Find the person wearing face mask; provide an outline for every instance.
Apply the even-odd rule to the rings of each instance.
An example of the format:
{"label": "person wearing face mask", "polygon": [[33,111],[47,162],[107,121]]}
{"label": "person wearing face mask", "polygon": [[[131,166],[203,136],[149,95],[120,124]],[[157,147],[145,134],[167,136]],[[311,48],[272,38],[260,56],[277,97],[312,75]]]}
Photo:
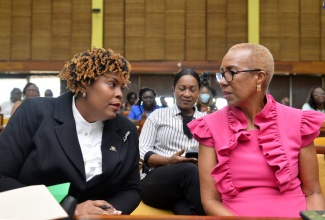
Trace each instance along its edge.
{"label": "person wearing face mask", "polygon": [[212,94],[210,90],[207,86],[202,86],[200,90],[200,96],[199,94],[198,100],[196,106],[198,110],[198,111],[205,112],[208,114],[213,112],[217,110],[217,108],[213,102],[213,98]]}

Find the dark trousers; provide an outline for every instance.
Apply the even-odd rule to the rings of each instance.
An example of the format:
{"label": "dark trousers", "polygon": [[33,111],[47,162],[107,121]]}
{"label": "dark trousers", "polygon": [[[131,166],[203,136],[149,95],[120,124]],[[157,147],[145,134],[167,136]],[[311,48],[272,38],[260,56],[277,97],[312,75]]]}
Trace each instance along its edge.
{"label": "dark trousers", "polygon": [[181,163],[163,166],[156,168],[147,174],[145,178],[143,178],[141,182],[142,184],[143,196],[142,198],[143,202],[153,207],[165,209],[171,209],[176,215],[205,215],[201,202],[198,169],[197,165],[189,162]]}

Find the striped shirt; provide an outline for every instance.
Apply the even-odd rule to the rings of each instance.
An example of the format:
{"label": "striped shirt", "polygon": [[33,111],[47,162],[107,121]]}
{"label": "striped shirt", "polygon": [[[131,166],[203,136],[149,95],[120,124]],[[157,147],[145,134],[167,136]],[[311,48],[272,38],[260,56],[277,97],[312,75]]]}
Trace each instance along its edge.
{"label": "striped shirt", "polygon": [[[184,134],[182,118],[180,114],[181,112],[176,104],[171,107],[164,108],[155,110],[154,112],[149,115],[145,122],[143,127],[139,139],[140,157],[143,161],[145,154],[149,151],[151,151],[162,156],[169,157],[184,148],[187,150],[198,150],[199,144],[194,138],[190,139]],[[202,117],[207,114],[195,109],[193,117],[195,119]]]}

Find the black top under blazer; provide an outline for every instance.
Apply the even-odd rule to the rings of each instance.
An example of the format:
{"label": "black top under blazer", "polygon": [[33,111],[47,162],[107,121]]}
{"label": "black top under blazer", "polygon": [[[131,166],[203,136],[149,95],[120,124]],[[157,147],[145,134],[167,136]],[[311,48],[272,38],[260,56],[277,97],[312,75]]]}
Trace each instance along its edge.
{"label": "black top under blazer", "polygon": [[141,191],[139,171],[139,160],[138,137],[136,126],[126,118],[118,114],[115,119],[104,121],[101,151],[102,149],[102,174],[94,177],[86,183],[84,162],[76,131],[76,125],[72,111],[73,92],[68,92],[57,98],[31,98],[24,100],[10,119],[8,124],[0,135],[0,192],[28,185],[34,185],[43,184],[48,186],[67,182],[71,182],[69,194],[75,197],[79,203],[88,200],[105,200],[111,204],[123,214],[129,214],[135,209],[141,200]]}

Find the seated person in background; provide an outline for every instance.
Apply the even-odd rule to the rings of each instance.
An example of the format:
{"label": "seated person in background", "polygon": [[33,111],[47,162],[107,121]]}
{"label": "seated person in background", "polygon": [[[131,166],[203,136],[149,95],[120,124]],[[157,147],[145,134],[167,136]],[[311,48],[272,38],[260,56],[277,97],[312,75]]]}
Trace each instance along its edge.
{"label": "seated person in background", "polygon": [[4,115],[4,119],[8,119],[7,120],[10,118],[12,110],[13,107],[15,102],[20,101],[21,101],[22,93],[20,89],[18,88],[13,88],[11,92],[10,93],[10,100],[7,101],[2,103],[0,107],[0,113]]}
{"label": "seated person in background", "polygon": [[208,114],[217,110],[217,108],[213,102],[213,97],[211,92],[209,88],[210,87],[205,86],[201,86],[199,95],[198,100],[196,106],[198,110],[199,111],[204,112]]}
{"label": "seated person in background", "polygon": [[53,93],[51,89],[46,89],[44,93],[44,97],[53,97]]}
{"label": "seated person in background", "polygon": [[163,108],[168,107],[168,105],[167,101],[166,101],[164,96],[160,96],[160,99],[161,105]]}
{"label": "seated person in background", "polygon": [[325,119],[325,115],[315,111],[304,111],[286,106],[276,102],[271,95],[267,94],[267,90],[274,73],[274,58],[267,48],[259,44],[243,43],[232,46],[221,62],[221,72],[216,75],[228,105],[221,109],[202,118],[193,121],[188,124],[193,136],[200,144],[198,161],[201,189],[201,198],[204,209],[208,215],[231,216],[298,217],[301,210],[325,210],[325,204],[319,181],[317,156],[313,141],[318,136],[320,127]]}
{"label": "seated person in background", "polygon": [[[36,84],[30,82],[26,84],[23,90],[23,100],[30,98],[39,97],[40,95],[39,89],[36,85]],[[11,116],[20,105],[22,102],[22,100],[17,100],[19,101],[16,101],[12,109],[11,114]]]}
{"label": "seated person in background", "polygon": [[196,110],[195,105],[199,92],[200,86],[200,80],[199,75],[193,70],[189,69],[185,69],[175,75],[173,83],[173,91],[176,102],[172,107],[168,107],[156,110],[149,116],[144,124],[139,141],[140,153],[140,157],[143,162],[143,172],[142,176],[143,202],[153,207],[165,209],[171,209],[176,215],[205,215],[200,200],[200,189],[197,162],[197,158],[185,158],[184,154],[186,150],[198,150],[198,142],[193,139],[186,124],[193,119],[204,116],[206,114]]}
{"label": "seated person in background", "polygon": [[159,108],[161,108],[161,106],[157,105],[155,98],[156,98],[156,93],[153,89],[145,87],[139,90],[139,99],[137,103],[132,106],[129,114],[127,117],[133,122],[138,125],[140,120],[142,119],[146,119],[153,111]]}
{"label": "seated person in background", "polygon": [[281,103],[285,105],[290,106],[290,99],[287,97],[283,97],[281,101]]}
{"label": "seated person in background", "polygon": [[313,110],[325,113],[325,93],[324,89],[320,86],[315,86],[311,88],[308,94],[308,96],[305,104],[303,105],[302,110]]}
{"label": "seated person in background", "polygon": [[134,92],[129,92],[126,97],[126,100],[122,105],[120,109],[120,112],[125,111],[130,111],[132,106],[134,105],[137,100],[137,94]]}
{"label": "seated person in background", "polygon": [[[141,200],[141,191],[139,171],[139,161],[138,138],[136,126],[123,116],[116,114],[120,107],[123,98],[122,89],[129,83],[130,71],[130,66],[127,60],[119,54],[110,49],[95,48],[78,54],[65,64],[59,75],[62,80],[66,80],[69,91],[56,98],[27,98],[17,110],[0,136],[0,192],[29,185],[43,184],[48,186],[67,182],[71,182],[69,194],[79,202],[76,208],[77,215],[110,215],[129,214],[137,207]],[[107,210],[100,208],[100,206],[108,206]]]}

